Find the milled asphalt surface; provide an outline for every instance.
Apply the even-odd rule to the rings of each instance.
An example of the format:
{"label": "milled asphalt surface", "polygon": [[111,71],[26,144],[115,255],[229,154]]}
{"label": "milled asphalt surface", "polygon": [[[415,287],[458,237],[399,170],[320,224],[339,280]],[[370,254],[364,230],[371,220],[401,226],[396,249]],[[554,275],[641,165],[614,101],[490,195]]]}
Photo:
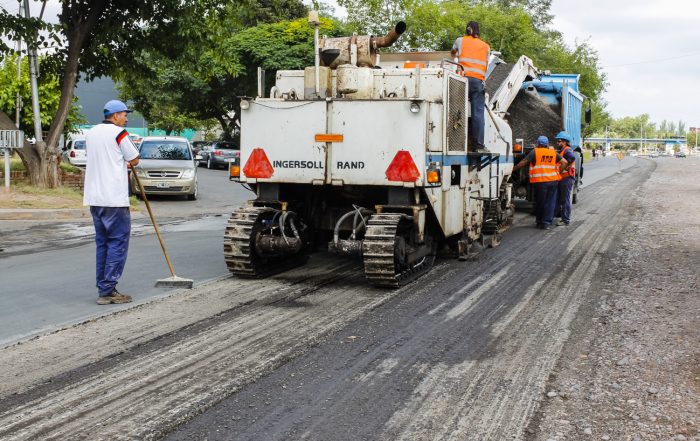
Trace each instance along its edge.
{"label": "milled asphalt surface", "polygon": [[[0,346],[78,322],[118,311],[178,292],[176,288],[154,288],[155,281],[171,276],[145,207],[141,202],[140,211],[132,213],[132,234],[126,268],[118,286],[121,291],[133,296],[134,304],[100,306],[95,303],[96,295],[94,276],[94,230],[88,209],[60,210],[14,209],[0,209],[0,220],[0,229],[0,271],[2,282],[0,289]],[[177,275],[192,279],[199,285],[228,275],[222,255],[222,238],[229,211],[245,202],[253,194],[239,185],[228,181],[226,171],[199,168],[200,198],[196,201],[186,201],[179,198],[151,197],[151,204]],[[82,216],[67,220],[68,215]]]}
{"label": "milled asphalt surface", "polygon": [[[304,267],[264,280],[227,279],[1,350],[0,364],[9,363],[0,380],[0,439],[157,439],[169,433],[172,439],[316,439],[320,440],[397,439],[517,439],[542,397],[548,376],[568,335],[568,328],[622,225],[628,222],[628,197],[654,167],[647,161],[629,171],[594,184],[584,178],[588,188],[575,208],[574,225],[545,232],[532,228],[532,220],[522,215],[507,233],[500,248],[485,251],[477,262],[439,261],[433,271],[400,290],[381,290],[367,286],[359,265],[318,254]],[[100,337],[109,336],[114,345],[106,347]]]}
{"label": "milled asphalt surface", "polygon": [[[0,215],[15,220],[0,220],[0,271],[3,275],[3,286],[0,304],[3,318],[0,322],[0,345],[116,311],[126,309],[133,305],[110,305],[108,309],[94,304],[94,231],[90,218],[63,219],[66,213],[80,210],[0,210]],[[231,205],[240,204],[253,194],[238,185],[228,182],[223,171],[199,169],[202,196],[194,203],[166,198],[154,198],[153,206],[177,275],[193,279],[199,284],[229,276],[222,257],[222,237],[228,214],[205,215],[204,213],[228,213]],[[134,214],[129,259],[118,289],[133,296],[137,305],[150,300],[175,293],[174,289],[154,288],[155,281],[170,275],[148,217],[143,206],[142,211]],[[580,198],[586,199],[586,187],[634,164],[634,158],[626,158],[620,165],[616,158],[608,157],[591,163],[584,173],[584,188]],[[172,217],[179,212],[185,219]]]}

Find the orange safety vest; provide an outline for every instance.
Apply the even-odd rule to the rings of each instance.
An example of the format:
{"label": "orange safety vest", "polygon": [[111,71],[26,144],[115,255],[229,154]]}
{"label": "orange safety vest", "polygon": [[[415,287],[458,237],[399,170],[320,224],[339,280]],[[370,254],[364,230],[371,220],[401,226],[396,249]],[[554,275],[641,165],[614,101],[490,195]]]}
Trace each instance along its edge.
{"label": "orange safety vest", "polygon": [[484,80],[486,75],[488,63],[489,51],[489,45],[478,38],[470,36],[463,36],[459,53],[458,63],[462,66],[463,70],[461,73],[464,76],[475,78],[480,80]]}
{"label": "orange safety vest", "polygon": [[538,183],[558,181],[562,179],[558,169],[557,158],[556,160],[557,153],[555,150],[547,148],[539,148],[535,148],[535,162],[529,166],[529,177],[530,183]]}
{"label": "orange safety vest", "polygon": [[[575,162],[571,162],[564,171],[560,172],[561,178],[575,177]],[[569,146],[565,146],[561,151],[560,155],[563,157],[568,148],[569,151],[570,149],[573,154],[573,149]]]}

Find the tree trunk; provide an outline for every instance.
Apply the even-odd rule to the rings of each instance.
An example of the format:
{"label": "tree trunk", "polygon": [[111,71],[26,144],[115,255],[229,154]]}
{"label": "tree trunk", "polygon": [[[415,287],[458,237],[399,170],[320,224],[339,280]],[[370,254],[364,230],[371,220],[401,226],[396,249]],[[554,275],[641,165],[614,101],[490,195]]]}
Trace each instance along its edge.
{"label": "tree trunk", "polygon": [[[25,166],[31,185],[39,187],[50,188],[54,188],[59,185],[58,172],[58,159],[57,155],[50,155],[46,147],[46,143],[31,144],[25,140],[23,148],[17,149],[17,153]],[[4,112],[0,111],[0,130],[17,130],[16,125]]]}

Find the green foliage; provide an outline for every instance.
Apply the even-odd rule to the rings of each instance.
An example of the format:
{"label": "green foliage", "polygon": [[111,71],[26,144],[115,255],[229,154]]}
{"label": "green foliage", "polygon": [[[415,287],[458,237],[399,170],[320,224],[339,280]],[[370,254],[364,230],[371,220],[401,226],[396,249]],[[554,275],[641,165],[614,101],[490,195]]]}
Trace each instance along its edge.
{"label": "green foliage", "polygon": [[[656,124],[651,122],[649,114],[644,114],[633,117],[624,117],[611,120],[607,128],[607,136],[614,138],[638,138],[642,137],[647,138],[653,138],[657,136]],[[605,136],[605,126],[602,132],[595,133],[596,135]]]}
{"label": "green foliage", "polygon": [[[192,40],[178,57],[167,56],[156,50],[145,50],[134,60],[138,68],[123,71],[118,75],[120,95],[134,102],[134,107],[158,128],[164,128],[172,118],[171,113],[186,118],[191,127],[200,127],[213,119],[219,122],[224,133],[224,139],[231,139],[236,135],[240,97],[257,95],[257,66],[266,70],[266,84],[273,84],[275,71],[281,69],[299,69],[313,63],[313,30],[304,18],[280,21],[276,23],[260,23],[254,26],[243,27],[238,6],[231,6],[223,25],[219,22],[215,28],[241,29],[235,32],[208,37],[206,45]],[[323,18],[319,32],[329,35],[337,35],[340,28],[337,22]]]}
{"label": "green foliage", "polygon": [[466,2],[462,0],[339,0],[339,4],[348,9],[348,22],[353,30],[361,34],[384,34],[395,21],[406,20],[407,30],[393,49],[398,50],[450,50],[456,38],[464,35],[466,22],[474,20],[480,23],[481,38],[491,46],[492,51],[498,51],[506,62],[515,62],[522,54],[530,57],[538,68],[556,73],[580,73],[579,89],[586,96],[593,113],[592,123],[582,131],[586,137],[604,128],[610,121],[603,95],[607,85],[606,76],[601,67],[597,52],[586,40],[572,48],[566,46],[561,33],[545,28],[552,18],[549,10],[552,0],[486,0]]}
{"label": "green foliage", "polygon": [[[22,59],[20,80],[17,76],[17,56],[10,54],[0,60],[0,84],[4,84],[0,91],[0,110],[8,115],[14,120],[16,111],[16,95],[19,91],[22,102],[22,109],[20,115],[20,128],[30,137],[34,136],[33,111],[29,78],[28,57]],[[48,131],[54,115],[58,108],[61,94],[60,77],[50,71],[43,71],[39,83],[40,112],[42,129]],[[80,108],[76,105],[77,101],[74,97],[67,121],[64,133],[73,133],[77,131],[79,125],[86,122],[85,118],[80,114]]]}

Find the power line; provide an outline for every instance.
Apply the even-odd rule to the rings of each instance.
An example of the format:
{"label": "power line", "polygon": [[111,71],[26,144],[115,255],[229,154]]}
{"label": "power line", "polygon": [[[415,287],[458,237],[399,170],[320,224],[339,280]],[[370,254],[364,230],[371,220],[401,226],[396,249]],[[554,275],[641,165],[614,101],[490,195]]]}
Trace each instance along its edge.
{"label": "power line", "polygon": [[659,59],[649,60],[630,63],[616,65],[606,66],[604,67],[608,68],[621,67],[626,66],[643,64],[660,62],[672,60],[689,57],[695,55],[700,54],[700,51],[694,52],[682,55],[671,57]]}

